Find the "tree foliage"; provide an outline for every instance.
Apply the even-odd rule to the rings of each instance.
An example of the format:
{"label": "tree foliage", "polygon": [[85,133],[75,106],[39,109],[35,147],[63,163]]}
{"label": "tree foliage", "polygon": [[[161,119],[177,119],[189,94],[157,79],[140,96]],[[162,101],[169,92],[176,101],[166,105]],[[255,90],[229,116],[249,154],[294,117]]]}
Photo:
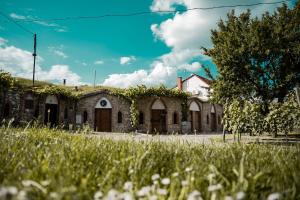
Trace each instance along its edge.
{"label": "tree foliage", "polygon": [[234,11],[230,12],[226,21],[221,20],[218,24],[218,29],[212,31],[212,36],[213,48],[207,51],[207,55],[211,56],[218,69],[219,74],[213,85],[213,99],[219,102],[224,102],[228,99],[238,98],[242,97],[249,100],[262,102],[266,104],[270,103],[273,99],[278,98],[279,102],[283,102],[284,97],[292,90],[300,79],[300,2],[291,10],[285,4],[272,14],[267,12],[260,17],[252,18],[250,11],[243,13],[238,16],[235,15]]}

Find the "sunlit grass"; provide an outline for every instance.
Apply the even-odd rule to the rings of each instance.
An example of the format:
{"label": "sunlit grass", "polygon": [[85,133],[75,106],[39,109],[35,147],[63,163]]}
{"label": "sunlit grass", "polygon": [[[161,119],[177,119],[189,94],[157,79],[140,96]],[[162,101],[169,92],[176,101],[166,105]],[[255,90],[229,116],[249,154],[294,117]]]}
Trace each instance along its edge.
{"label": "sunlit grass", "polygon": [[112,199],[174,199],[223,199],[232,197],[234,199],[267,199],[270,194],[272,199],[279,196],[283,199],[299,199],[300,181],[300,145],[286,146],[248,144],[204,145],[177,142],[142,141],[138,142],[132,139],[122,140],[116,140],[105,138],[88,137],[82,134],[72,134],[59,130],[50,130],[46,128],[37,128],[19,129],[2,127],[0,133],[0,198],[11,193],[13,197],[21,199],[22,195],[28,199],[100,199],[107,195]]}

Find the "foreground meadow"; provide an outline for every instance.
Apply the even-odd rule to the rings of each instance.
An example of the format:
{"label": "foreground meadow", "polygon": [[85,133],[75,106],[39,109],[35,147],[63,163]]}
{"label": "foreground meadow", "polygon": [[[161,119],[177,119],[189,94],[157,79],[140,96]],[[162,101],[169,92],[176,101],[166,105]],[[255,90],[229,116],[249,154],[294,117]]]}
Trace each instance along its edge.
{"label": "foreground meadow", "polygon": [[300,145],[284,146],[249,144],[204,145],[189,143],[150,141],[117,140],[91,137],[81,134],[72,134],[59,130],[50,130],[46,128],[36,128],[18,129],[1,127],[0,132],[0,199],[136,199],[209,199],[213,200],[222,199],[300,199]]}

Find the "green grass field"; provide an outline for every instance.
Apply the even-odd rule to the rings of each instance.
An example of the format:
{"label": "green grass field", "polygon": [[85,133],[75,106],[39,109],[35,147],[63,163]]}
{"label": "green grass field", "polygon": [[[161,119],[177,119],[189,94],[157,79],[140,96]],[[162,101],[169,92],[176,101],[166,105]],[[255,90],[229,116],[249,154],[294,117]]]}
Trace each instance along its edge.
{"label": "green grass field", "polygon": [[204,145],[184,143],[151,141],[137,142],[130,139],[126,140],[116,140],[91,137],[81,134],[72,134],[59,130],[50,130],[46,128],[38,128],[18,129],[1,127],[0,132],[0,199],[127,199],[203,199],[208,200],[227,199],[276,199],[279,195],[281,199],[300,199],[300,145],[285,146],[246,144]]}

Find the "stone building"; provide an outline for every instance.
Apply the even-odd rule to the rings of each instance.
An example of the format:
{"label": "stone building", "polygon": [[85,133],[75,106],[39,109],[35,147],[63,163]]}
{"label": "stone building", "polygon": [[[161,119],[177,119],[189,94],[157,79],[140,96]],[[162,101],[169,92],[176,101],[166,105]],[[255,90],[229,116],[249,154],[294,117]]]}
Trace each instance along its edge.
{"label": "stone building", "polygon": [[110,95],[107,91],[103,90],[105,91],[100,91],[86,94],[81,97],[77,104],[76,120],[76,124],[85,124],[89,125],[92,130],[103,132],[128,132],[132,130],[130,120],[130,102],[124,98],[116,96]]}
{"label": "stone building", "polygon": [[17,90],[7,90],[2,92],[0,98],[1,102],[0,107],[0,120],[6,119],[8,120],[13,118],[15,124],[26,123],[30,121],[35,120],[39,121],[40,123],[49,124],[50,126],[67,125],[70,123],[74,123],[73,117],[75,113],[75,102],[66,99],[58,96],[52,95],[42,96],[36,95],[31,92],[21,92]]}
{"label": "stone building", "polygon": [[188,101],[188,109],[189,111],[188,116],[189,128],[188,132],[198,133],[205,132],[217,132],[223,130],[223,126],[221,122],[222,121],[223,109],[222,105],[217,104],[213,104],[209,102],[209,96],[212,91],[210,87],[211,81],[203,77],[196,74],[193,74],[184,80],[179,76],[177,80],[177,86],[174,88],[181,90],[190,94],[191,96]]}
{"label": "stone building", "polygon": [[[9,89],[4,91],[0,92],[0,120],[14,118],[16,123],[24,123],[35,120],[43,124],[51,125],[51,127],[58,126],[66,128],[89,126],[91,130],[102,132],[126,132],[135,131],[131,124],[131,102],[127,99],[123,97],[112,95],[108,90],[101,90],[87,93],[83,95],[77,100],[73,100],[60,95],[38,95],[30,92]],[[221,121],[223,109],[221,105],[213,104],[209,103],[208,99],[209,89],[209,80],[203,78],[197,75],[194,75],[185,80],[179,78],[177,88],[191,93],[191,97],[188,98],[187,109],[183,109],[184,103],[182,99],[174,97],[163,97],[151,96],[138,98],[136,102],[136,108],[139,114],[138,123],[136,128],[138,132],[183,133],[200,133],[222,131],[222,126]],[[183,122],[183,115],[188,117]]]}
{"label": "stone building", "polygon": [[159,97],[149,97],[147,98],[143,98],[138,100],[137,106],[139,111],[139,122],[138,129],[143,132],[170,132],[168,133],[177,132],[181,133],[181,123],[182,115],[181,100],[177,98],[163,97],[157,98]]}

